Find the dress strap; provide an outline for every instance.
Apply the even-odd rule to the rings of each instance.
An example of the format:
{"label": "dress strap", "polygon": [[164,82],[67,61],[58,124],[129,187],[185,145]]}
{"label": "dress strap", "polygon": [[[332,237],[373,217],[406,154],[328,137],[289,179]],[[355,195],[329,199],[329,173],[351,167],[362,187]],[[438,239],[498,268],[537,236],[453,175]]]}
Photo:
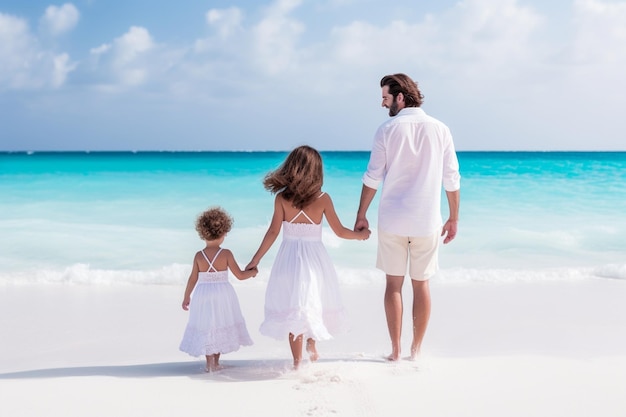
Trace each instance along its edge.
{"label": "dress strap", "polygon": [[312,219],[302,210],[300,210],[300,212],[288,223],[292,223],[301,215],[303,215],[310,223],[314,223]]}
{"label": "dress strap", "polygon": [[203,256],[209,265],[209,266],[206,272],[211,272],[211,268],[213,271],[214,272],[218,272],[214,266],[213,265],[213,264],[222,250],[222,248],[219,248],[219,249],[211,262],[208,258],[204,252],[203,249],[201,252]]}
{"label": "dress strap", "polygon": [[[303,215],[311,224],[315,224],[315,222],[303,211],[305,210],[300,210],[298,214],[296,214],[289,223],[293,223],[300,215]],[[321,192],[321,194],[317,197],[320,198],[325,194],[325,193],[326,192]]]}

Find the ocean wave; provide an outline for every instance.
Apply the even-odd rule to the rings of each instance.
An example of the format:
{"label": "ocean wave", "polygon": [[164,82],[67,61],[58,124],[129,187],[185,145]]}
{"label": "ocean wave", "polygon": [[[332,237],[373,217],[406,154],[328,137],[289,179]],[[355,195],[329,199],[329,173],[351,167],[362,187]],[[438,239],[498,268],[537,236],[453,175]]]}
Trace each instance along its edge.
{"label": "ocean wave", "polygon": [[78,263],[61,269],[52,268],[48,269],[40,268],[33,270],[0,273],[0,285],[5,284],[19,285],[38,284],[94,285],[178,285],[185,282],[191,269],[188,265],[174,264],[154,270],[110,270],[94,268],[87,264]]}
{"label": "ocean wave", "polygon": [[609,264],[594,269],[593,274],[598,277],[603,278],[626,280],[626,264]]}
{"label": "ocean wave", "polygon": [[[93,268],[88,264],[79,263],[63,268],[40,268],[31,270],[0,272],[0,285],[23,285],[42,284],[111,286],[118,285],[161,285],[184,286],[189,276],[190,266],[185,264],[173,264],[156,269],[138,270],[115,270]],[[588,279],[626,279],[626,264],[608,264],[593,268],[556,268],[534,269],[497,269],[491,268],[483,269],[461,268],[441,269],[431,281],[435,284],[494,283],[576,281]],[[374,268],[355,268],[338,266],[337,271],[340,283],[344,286],[368,286],[384,283],[384,273]],[[263,268],[254,279],[241,282],[231,277],[232,285],[266,285],[269,278],[270,268]]]}

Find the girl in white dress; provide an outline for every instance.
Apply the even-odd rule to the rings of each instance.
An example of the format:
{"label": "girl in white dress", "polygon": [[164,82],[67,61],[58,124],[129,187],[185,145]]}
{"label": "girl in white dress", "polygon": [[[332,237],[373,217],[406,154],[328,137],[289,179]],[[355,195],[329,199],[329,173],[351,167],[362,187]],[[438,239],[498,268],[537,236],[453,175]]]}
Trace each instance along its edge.
{"label": "girl in white dress", "polygon": [[206,247],[195,254],[192,270],[185,290],[182,308],[190,311],[189,318],[179,350],[196,357],[206,355],[206,371],[211,372],[220,369],[219,359],[221,354],[236,351],[241,346],[252,345],[234,288],[228,279],[228,269],[232,272],[238,280],[243,280],[256,276],[257,268],[247,268],[244,272],[240,269],[231,251],[220,247],[226,235],[231,230],[233,219],[220,207],[213,207],[201,214],[196,221],[196,229],[199,235],[206,243]]}
{"label": "girl in white dress", "polygon": [[330,196],[321,191],[323,180],[323,166],[320,154],[310,146],[300,146],[292,151],[280,167],[266,176],[264,180],[265,188],[275,194],[274,212],[271,223],[256,253],[246,268],[255,268],[275,241],[282,228],[283,239],[272,267],[265,297],[265,318],[260,327],[260,333],[280,340],[288,336],[294,367],[298,368],[302,359],[303,344],[306,338],[306,349],[312,362],[319,358],[315,341],[329,339],[345,327],[345,315],[339,291],[338,278],[331,260],[322,242],[322,221],[324,216],[333,231],[339,238],[365,240],[370,236],[370,230],[354,231],[343,226],[336,213]]}

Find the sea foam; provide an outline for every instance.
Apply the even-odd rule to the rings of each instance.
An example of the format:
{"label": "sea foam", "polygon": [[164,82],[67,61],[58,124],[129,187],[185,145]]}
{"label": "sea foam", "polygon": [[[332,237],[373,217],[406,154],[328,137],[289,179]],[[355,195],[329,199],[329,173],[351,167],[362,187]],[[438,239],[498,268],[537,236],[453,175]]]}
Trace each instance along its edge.
{"label": "sea foam", "polygon": [[[0,286],[7,285],[81,285],[100,286],[151,285],[184,286],[188,278],[191,268],[188,264],[173,264],[153,269],[141,270],[111,270],[92,267],[88,264],[75,264],[64,268],[44,268],[7,272],[0,272]],[[589,279],[626,279],[626,264],[613,264],[592,268],[555,268],[533,269],[490,269],[460,268],[441,269],[430,281],[435,285],[449,285],[479,283],[503,284],[521,282],[571,282]],[[384,283],[385,277],[383,272],[374,268],[358,268],[336,267],[337,272],[341,285],[347,287],[370,286]],[[231,281],[235,286],[244,285],[266,285],[269,278],[271,265],[261,268],[256,278],[240,282],[231,276]]]}

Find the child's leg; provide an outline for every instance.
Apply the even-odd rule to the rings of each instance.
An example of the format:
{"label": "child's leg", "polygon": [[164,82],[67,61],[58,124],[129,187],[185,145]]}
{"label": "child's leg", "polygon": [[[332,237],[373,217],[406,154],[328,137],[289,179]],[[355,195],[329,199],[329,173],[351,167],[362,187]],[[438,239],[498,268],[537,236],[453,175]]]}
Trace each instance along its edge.
{"label": "child's leg", "polygon": [[293,333],[289,333],[289,342],[294,362],[294,368],[297,370],[302,359],[303,335],[301,334],[296,337]]}
{"label": "child's leg", "polygon": [[316,361],[319,359],[319,355],[316,348],[316,342],[313,338],[308,338],[307,340],[306,347],[306,351],[309,353],[309,357],[312,362]]}

